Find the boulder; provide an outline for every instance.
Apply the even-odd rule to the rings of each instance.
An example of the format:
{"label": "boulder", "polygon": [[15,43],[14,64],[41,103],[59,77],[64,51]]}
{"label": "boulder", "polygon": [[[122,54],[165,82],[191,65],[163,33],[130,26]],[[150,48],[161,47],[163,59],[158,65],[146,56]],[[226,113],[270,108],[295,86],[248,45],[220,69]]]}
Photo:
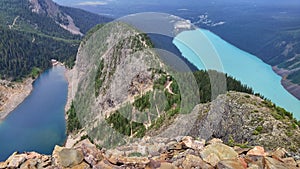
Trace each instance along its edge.
{"label": "boulder", "polygon": [[265,164],[264,159],[264,157],[260,156],[246,156],[245,159],[245,161],[249,164],[247,165],[253,167],[251,168],[256,168],[256,167],[260,168],[264,168],[265,167],[264,162]]}
{"label": "boulder", "polygon": [[296,169],[296,167],[292,167],[288,165],[283,163],[283,162],[277,160],[269,157],[265,157],[265,161],[266,165],[265,167],[268,169]]}
{"label": "boulder", "polygon": [[117,159],[118,163],[121,163],[127,165],[134,165],[145,166],[151,161],[148,158],[144,157],[121,157],[123,156],[117,158],[119,159]]}
{"label": "boulder", "polygon": [[216,166],[220,161],[230,159],[234,159],[238,158],[238,153],[234,151],[234,149],[226,145],[218,143],[214,144],[211,144],[205,147],[203,151],[200,152],[200,155],[204,161],[212,165],[212,166]]}
{"label": "boulder", "polygon": [[272,158],[276,158],[281,159],[279,158],[284,158],[287,152],[284,148],[277,148],[275,151],[270,154],[272,157]]}
{"label": "boulder", "polygon": [[37,169],[38,168],[37,166],[38,162],[37,159],[30,159],[28,160],[21,165],[20,169]]}
{"label": "boulder", "polygon": [[177,169],[177,167],[170,163],[164,162],[163,161],[158,169]]}
{"label": "boulder", "polygon": [[88,166],[90,165],[84,162],[83,162],[78,165],[74,165],[76,166],[71,167],[71,169],[89,169],[92,167]]}
{"label": "boulder", "polygon": [[294,158],[291,157],[287,158],[281,159],[283,160],[281,161],[287,165],[291,166],[292,167],[296,167],[297,165],[296,160],[295,162]]}
{"label": "boulder", "polygon": [[54,157],[57,164],[59,166],[67,168],[68,167],[73,167],[79,164],[83,161],[84,157],[82,152],[75,149],[61,148],[63,147],[56,146],[53,152],[53,157]]}
{"label": "boulder", "polygon": [[21,164],[25,162],[26,160],[26,156],[25,154],[21,154],[19,155],[14,155],[10,160],[7,166],[9,168],[19,168]]}
{"label": "boulder", "polygon": [[106,160],[103,160],[101,161],[97,164],[94,166],[93,165],[93,169],[116,169],[119,167],[116,167],[111,164],[110,163],[110,162]]}
{"label": "boulder", "polygon": [[84,156],[85,161],[89,164],[93,166],[94,165],[95,165],[104,158],[102,152],[93,144],[88,140],[90,139],[86,139],[82,141],[81,141],[73,147],[76,149],[82,152]]}
{"label": "boulder", "polygon": [[203,161],[200,157],[193,155],[188,154],[185,159],[183,163],[182,162],[182,167],[185,168],[190,168],[197,167],[201,166],[202,169],[209,169],[213,168],[213,167]]}
{"label": "boulder", "polygon": [[248,150],[247,156],[266,156],[266,154],[264,148],[260,146],[255,146],[254,148],[249,151]]}
{"label": "boulder", "polygon": [[208,146],[210,144],[222,143],[224,142],[220,139],[214,138],[207,142]]}
{"label": "boulder", "polygon": [[247,167],[247,163],[244,163],[244,161],[240,159],[230,159],[228,160],[224,160],[220,161],[217,165],[217,169],[246,169]]}
{"label": "boulder", "polygon": [[205,140],[196,140],[189,136],[184,137],[182,138],[182,142],[186,147],[196,150],[202,150],[204,148],[205,144]]}

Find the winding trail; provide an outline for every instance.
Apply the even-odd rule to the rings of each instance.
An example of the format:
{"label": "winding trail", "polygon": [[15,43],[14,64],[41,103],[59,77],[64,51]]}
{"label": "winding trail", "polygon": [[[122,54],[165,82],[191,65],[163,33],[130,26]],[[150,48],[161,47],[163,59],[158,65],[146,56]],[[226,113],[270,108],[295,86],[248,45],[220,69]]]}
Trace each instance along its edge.
{"label": "winding trail", "polygon": [[16,24],[17,19],[21,16],[17,16],[14,20],[12,24],[13,25],[9,25],[9,29],[12,29]]}

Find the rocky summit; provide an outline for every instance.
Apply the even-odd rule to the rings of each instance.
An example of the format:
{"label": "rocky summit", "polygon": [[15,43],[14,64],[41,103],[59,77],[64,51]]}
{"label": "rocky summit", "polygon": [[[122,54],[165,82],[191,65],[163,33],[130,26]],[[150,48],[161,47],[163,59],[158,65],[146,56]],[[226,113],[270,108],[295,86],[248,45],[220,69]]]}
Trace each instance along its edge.
{"label": "rocky summit", "polygon": [[14,153],[4,162],[0,163],[0,169],[9,168],[34,169],[39,168],[60,168],[64,169],[68,168],[73,169],[89,168],[102,169],[130,169],[141,168],[152,169],[185,169],[196,168],[211,169],[215,168],[220,169],[257,169],[261,168],[272,169],[293,169],[300,168],[300,159],[299,155],[291,154],[281,147],[271,151],[267,151],[262,147],[258,146],[252,147],[233,147],[223,144],[223,141],[215,138],[207,142],[201,139],[195,139],[189,136],[181,136],[173,139],[165,138],[144,138],[137,142],[111,149],[99,149],[87,139],[80,141],[71,148],[56,146],[53,151],[52,155],[43,155],[33,152],[27,152],[22,154]]}

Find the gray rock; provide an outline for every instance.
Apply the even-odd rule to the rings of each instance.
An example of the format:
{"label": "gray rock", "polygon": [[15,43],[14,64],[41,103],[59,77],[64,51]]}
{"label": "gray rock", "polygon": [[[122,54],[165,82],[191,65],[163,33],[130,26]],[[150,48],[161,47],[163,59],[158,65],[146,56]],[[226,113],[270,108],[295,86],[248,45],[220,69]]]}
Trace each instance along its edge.
{"label": "gray rock", "polygon": [[81,151],[76,150],[74,149],[70,149],[64,148],[57,152],[56,151],[57,155],[57,160],[59,165],[63,167],[71,167],[75,166],[79,164],[83,161],[84,157]]}

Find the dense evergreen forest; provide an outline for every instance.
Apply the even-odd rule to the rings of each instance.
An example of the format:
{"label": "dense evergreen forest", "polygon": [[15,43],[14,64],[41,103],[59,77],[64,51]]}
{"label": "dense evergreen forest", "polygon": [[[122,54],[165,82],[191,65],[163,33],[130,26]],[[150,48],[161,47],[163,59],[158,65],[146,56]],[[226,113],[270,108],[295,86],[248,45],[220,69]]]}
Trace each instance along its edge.
{"label": "dense evergreen forest", "polygon": [[37,70],[42,71],[50,67],[50,59],[56,59],[67,64],[67,66],[72,67],[74,63],[79,44],[82,37],[78,35],[74,35],[62,28],[59,24],[68,24],[68,20],[64,19],[67,15],[71,16],[75,24],[79,27],[81,32],[85,34],[88,30],[97,24],[109,21],[111,19],[77,9],[66,7],[57,6],[58,11],[57,16],[53,17],[46,2],[43,0],[38,1],[42,8],[43,12],[39,13],[32,12],[32,8],[30,2],[27,0],[0,0],[0,79],[17,80],[21,80],[26,77],[36,74]]}
{"label": "dense evergreen forest", "polygon": [[73,61],[74,61],[79,43],[79,41],[72,41],[60,40],[49,37],[41,36],[36,34],[30,33],[25,34],[19,31],[8,30],[4,28],[0,28],[0,72],[1,78],[10,78],[13,80],[20,80],[24,77],[31,74],[35,67],[37,67],[42,70],[47,69],[50,65],[50,60],[54,58],[66,63],[67,65],[71,66]]}

